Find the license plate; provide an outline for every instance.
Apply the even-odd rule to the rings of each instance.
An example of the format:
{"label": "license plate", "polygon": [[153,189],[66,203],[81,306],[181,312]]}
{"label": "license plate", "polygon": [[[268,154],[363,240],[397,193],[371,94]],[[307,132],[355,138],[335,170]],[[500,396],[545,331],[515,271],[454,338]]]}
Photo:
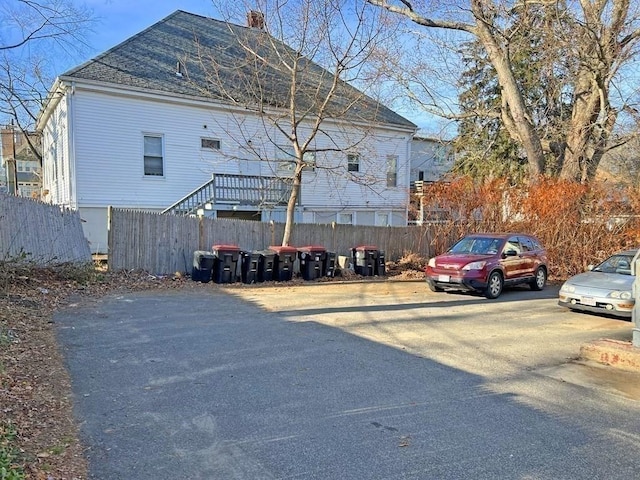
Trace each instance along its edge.
{"label": "license plate", "polygon": [[596,306],[596,300],[592,297],[581,297],[581,304],[588,306]]}
{"label": "license plate", "polygon": [[441,282],[450,282],[450,276],[448,275],[438,275],[438,281]]}

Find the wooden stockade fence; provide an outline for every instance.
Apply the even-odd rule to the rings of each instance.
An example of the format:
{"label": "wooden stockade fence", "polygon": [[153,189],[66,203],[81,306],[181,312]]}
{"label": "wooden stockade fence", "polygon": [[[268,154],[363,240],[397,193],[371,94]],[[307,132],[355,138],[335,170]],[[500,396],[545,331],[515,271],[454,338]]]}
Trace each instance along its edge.
{"label": "wooden stockade fence", "polygon": [[43,266],[67,263],[87,263],[92,261],[89,244],[84,235],[82,228],[80,214],[76,211],[56,205],[47,204],[27,198],[13,196],[0,192],[0,261],[23,261],[32,262],[39,266]]}
{"label": "wooden stockade fence", "polygon": [[[194,250],[211,250],[212,245],[234,245],[245,251],[263,250],[272,245],[280,245],[285,224],[228,219],[195,218],[123,209],[109,208],[109,249],[108,262],[110,271],[129,270],[141,270],[160,275],[178,272],[191,272]],[[397,260],[408,251],[426,256],[430,255],[430,229],[423,227],[375,227],[371,226],[296,224],[290,244],[296,246],[319,245],[339,255],[351,255],[351,248],[361,245],[372,245],[385,252],[386,260]]]}

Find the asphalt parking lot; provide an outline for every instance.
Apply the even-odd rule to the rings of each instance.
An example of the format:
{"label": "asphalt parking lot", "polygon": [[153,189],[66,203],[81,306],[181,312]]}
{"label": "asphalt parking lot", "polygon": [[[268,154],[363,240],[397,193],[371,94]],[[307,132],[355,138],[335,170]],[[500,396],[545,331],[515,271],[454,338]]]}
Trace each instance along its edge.
{"label": "asphalt parking lot", "polygon": [[92,478],[174,478],[176,471],[184,478],[311,478],[315,479],[408,478],[626,478],[640,468],[640,397],[638,376],[574,362],[583,343],[599,338],[630,339],[631,322],[570,312],[556,305],[557,287],[534,293],[525,287],[507,290],[497,301],[470,294],[431,293],[423,282],[307,283],[291,285],[206,285],[190,291],[150,292],[108,297],[93,305],[73,306],[56,318],[74,388],[75,406],[90,461]]}
{"label": "asphalt parking lot", "polygon": [[343,330],[357,336],[482,376],[486,379],[506,379],[521,372],[561,365],[579,357],[581,345],[602,338],[629,341],[633,323],[612,317],[572,312],[557,305],[559,286],[550,285],[542,292],[533,292],[526,286],[509,287],[497,300],[489,300],[478,294],[445,292],[436,294],[427,290],[423,281],[390,282],[311,284],[292,289],[287,287],[263,288],[235,288],[228,291],[293,321],[311,321]]}

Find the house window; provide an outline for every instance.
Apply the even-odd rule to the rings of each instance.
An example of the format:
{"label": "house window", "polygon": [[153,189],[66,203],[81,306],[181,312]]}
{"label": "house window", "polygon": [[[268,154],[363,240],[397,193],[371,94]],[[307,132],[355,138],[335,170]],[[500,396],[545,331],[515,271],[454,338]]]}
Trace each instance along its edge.
{"label": "house window", "polygon": [[340,224],[353,224],[353,214],[351,213],[339,213],[337,217],[337,223]]}
{"label": "house window", "polygon": [[163,165],[163,140],[161,136],[150,136],[144,135],[144,176],[164,176]]}
{"label": "house window", "polygon": [[204,149],[218,150],[221,148],[221,144],[220,140],[209,138],[201,138],[201,148]]}
{"label": "house window", "polygon": [[389,220],[389,214],[387,213],[377,213],[376,218],[376,226],[388,226],[390,225]]}
{"label": "house window", "polygon": [[292,177],[295,169],[296,161],[294,152],[293,147],[289,146],[276,146],[277,175],[283,177]]}
{"label": "house window", "polygon": [[347,171],[350,172],[358,172],[359,170],[360,158],[359,154],[347,154]]}
{"label": "house window", "polygon": [[303,171],[315,171],[316,165],[316,152],[308,151],[306,151],[303,156],[304,164]]}
{"label": "house window", "polygon": [[394,155],[387,155],[387,187],[397,187],[397,170],[398,156]]}
{"label": "house window", "polygon": [[[294,148],[293,146],[277,146],[276,155],[276,159],[278,163],[278,172],[288,172],[288,176],[292,175],[297,163],[297,159]],[[314,171],[316,166],[316,152],[306,151],[303,156],[304,165],[302,171]]]}

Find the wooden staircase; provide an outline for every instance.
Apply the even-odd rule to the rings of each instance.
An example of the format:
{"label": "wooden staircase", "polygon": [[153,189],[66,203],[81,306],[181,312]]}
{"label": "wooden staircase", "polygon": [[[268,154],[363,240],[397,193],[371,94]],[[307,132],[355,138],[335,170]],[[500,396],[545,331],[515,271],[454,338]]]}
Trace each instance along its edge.
{"label": "wooden staircase", "polygon": [[261,209],[267,206],[286,205],[290,196],[292,187],[292,180],[287,178],[222,174],[213,174],[212,179],[162,211],[163,214],[189,215],[196,215],[199,209],[205,209],[205,205],[231,204],[236,205],[251,206]]}

